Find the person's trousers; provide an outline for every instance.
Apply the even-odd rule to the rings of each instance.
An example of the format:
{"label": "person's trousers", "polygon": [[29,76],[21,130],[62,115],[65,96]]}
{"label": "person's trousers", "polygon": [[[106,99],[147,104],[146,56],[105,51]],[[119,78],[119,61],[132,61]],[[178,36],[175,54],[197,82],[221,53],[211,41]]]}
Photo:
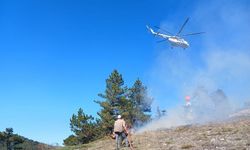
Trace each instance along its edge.
{"label": "person's trousers", "polygon": [[119,150],[121,146],[122,140],[125,139],[126,145],[128,148],[128,142],[126,134],[123,132],[115,132],[116,142],[116,150]]}

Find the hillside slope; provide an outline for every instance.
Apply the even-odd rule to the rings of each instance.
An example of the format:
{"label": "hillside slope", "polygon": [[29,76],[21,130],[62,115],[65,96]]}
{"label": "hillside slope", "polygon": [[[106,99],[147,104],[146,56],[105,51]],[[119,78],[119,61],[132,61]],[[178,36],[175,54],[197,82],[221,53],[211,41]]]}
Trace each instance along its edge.
{"label": "hillside slope", "polygon": [[[136,150],[166,150],[170,149],[174,150],[183,149],[190,149],[194,150],[207,149],[216,149],[239,150],[250,150],[250,120],[249,116],[244,118],[239,118],[224,122],[216,123],[212,123],[204,125],[196,125],[182,126],[170,129],[146,132],[140,134],[136,134],[132,136],[133,140],[133,144]],[[65,150],[115,150],[115,141],[111,139],[107,138],[91,143],[76,147],[69,147],[63,149]],[[130,149],[128,148],[121,148],[124,149]]]}

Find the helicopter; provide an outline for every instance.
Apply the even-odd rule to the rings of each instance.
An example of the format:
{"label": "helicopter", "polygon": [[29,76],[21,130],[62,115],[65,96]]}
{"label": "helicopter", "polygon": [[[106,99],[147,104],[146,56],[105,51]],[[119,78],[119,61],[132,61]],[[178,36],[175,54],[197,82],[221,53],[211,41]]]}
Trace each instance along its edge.
{"label": "helicopter", "polygon": [[163,38],[163,40],[158,42],[169,41],[171,45],[171,48],[176,47],[180,47],[184,49],[188,48],[190,46],[189,43],[182,37],[187,36],[201,34],[206,33],[204,32],[199,32],[186,34],[182,35],[181,33],[183,29],[189,20],[189,18],[187,18],[181,27],[178,33],[174,35],[174,34],[171,33],[156,26],[154,27],[164,32],[166,33],[155,32],[152,28],[150,28],[147,24],[146,27],[149,31],[149,32],[155,36],[157,36],[161,38]]}

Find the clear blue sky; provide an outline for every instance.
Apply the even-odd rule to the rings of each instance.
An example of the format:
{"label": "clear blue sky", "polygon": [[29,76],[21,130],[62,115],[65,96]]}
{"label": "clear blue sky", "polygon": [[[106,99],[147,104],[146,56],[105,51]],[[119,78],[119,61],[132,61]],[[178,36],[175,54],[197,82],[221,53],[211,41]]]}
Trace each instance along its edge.
{"label": "clear blue sky", "polygon": [[[181,49],[171,50],[167,43],[156,44],[157,40],[146,31],[145,24],[168,27],[173,32],[177,32],[185,19],[190,15],[191,19],[184,31],[197,31],[209,29],[221,29],[216,27],[204,27],[203,21],[222,21],[217,12],[221,12],[220,8],[230,8],[235,4],[230,1],[224,1],[219,3],[202,1],[148,0],[123,0],[119,1],[113,0],[75,0],[71,1],[67,0],[0,0],[0,101],[1,105],[0,114],[0,130],[2,131],[7,127],[14,127],[14,132],[32,139],[47,143],[62,143],[63,139],[70,135],[69,119],[81,106],[85,113],[95,116],[100,107],[92,100],[101,100],[97,95],[105,90],[105,80],[113,70],[117,69],[123,75],[126,85],[130,86],[139,77],[151,90],[151,96],[156,99],[154,106],[159,105],[165,108],[176,104],[176,101],[165,101],[157,100],[166,97],[174,99],[181,97],[170,84],[163,91],[153,92],[155,84],[161,82],[159,75],[154,77],[155,69],[159,64],[158,60],[163,55],[178,58],[180,55],[191,60],[192,68],[203,68],[202,52],[207,43],[205,37],[211,37],[211,33],[201,37],[190,37],[192,47],[185,51]],[[248,1],[241,1],[236,4],[240,6],[239,10],[247,10],[249,5]],[[210,4],[213,11],[201,11],[206,16],[200,16],[199,11]],[[222,35],[213,30],[214,35],[218,38]],[[229,26],[227,31],[236,28]]]}

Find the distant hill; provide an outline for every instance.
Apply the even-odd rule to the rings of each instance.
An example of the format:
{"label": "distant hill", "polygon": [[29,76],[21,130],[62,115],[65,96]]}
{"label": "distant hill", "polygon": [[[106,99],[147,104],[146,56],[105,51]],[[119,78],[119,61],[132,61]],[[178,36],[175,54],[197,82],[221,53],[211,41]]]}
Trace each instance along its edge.
{"label": "distant hill", "polygon": [[[25,137],[21,136],[17,134],[12,134],[11,137],[8,138],[10,142],[10,145],[15,145],[13,144],[18,143],[20,144],[16,144],[13,148],[15,150],[47,150],[56,149],[56,147],[55,146],[51,146],[46,144],[35,141],[32,140]],[[7,141],[6,143],[7,138],[3,136],[4,134],[4,132],[0,132],[1,137],[0,138],[0,150],[7,150]]]}

